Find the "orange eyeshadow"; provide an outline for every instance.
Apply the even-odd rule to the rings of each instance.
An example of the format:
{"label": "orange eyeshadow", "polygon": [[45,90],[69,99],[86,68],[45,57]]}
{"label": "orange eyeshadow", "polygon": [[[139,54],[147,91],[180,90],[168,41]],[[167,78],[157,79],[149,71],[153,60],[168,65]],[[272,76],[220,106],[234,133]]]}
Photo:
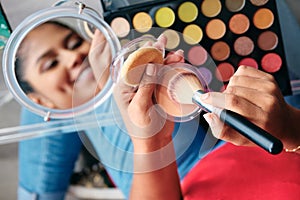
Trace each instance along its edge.
{"label": "orange eyeshadow", "polygon": [[224,22],[222,20],[218,19],[211,19],[213,20],[209,21],[206,27],[206,34],[207,34],[209,38],[216,40],[221,38],[225,35],[226,31],[226,26]]}
{"label": "orange eyeshadow", "polygon": [[250,26],[250,22],[247,16],[243,14],[234,14],[229,21],[229,27],[232,32],[236,34],[242,34],[246,32],[249,28]]}

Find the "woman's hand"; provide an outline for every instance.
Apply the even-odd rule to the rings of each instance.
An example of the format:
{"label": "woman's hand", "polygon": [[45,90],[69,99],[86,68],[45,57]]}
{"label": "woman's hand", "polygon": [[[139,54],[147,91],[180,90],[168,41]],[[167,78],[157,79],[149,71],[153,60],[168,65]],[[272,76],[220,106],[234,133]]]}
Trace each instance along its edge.
{"label": "woman's hand", "polygon": [[94,33],[88,57],[89,57],[89,62],[93,71],[94,76],[95,78],[98,82],[98,86],[100,90],[104,87],[110,74],[110,65],[112,61],[112,54],[110,46],[105,37],[97,28]]}
{"label": "woman's hand", "polygon": [[[263,72],[250,67],[241,66],[230,80],[226,89],[223,93],[211,92],[203,96],[203,101],[218,107],[230,110],[240,114],[268,132],[282,140],[286,148],[295,148],[295,140],[299,146],[299,131],[297,131],[297,123],[295,123],[299,115],[295,109],[291,107],[285,102],[280,90],[272,75]],[[223,124],[215,114],[207,113],[204,116],[210,126],[215,137],[239,145],[254,145],[251,142],[231,128]]]}
{"label": "woman's hand", "polygon": [[[138,88],[131,87],[127,85],[121,79],[117,84],[114,91],[114,96],[129,134],[132,140],[134,148],[134,173],[132,183],[130,195],[130,199],[181,199],[180,183],[177,171],[176,157],[172,139],[172,134],[174,127],[174,122],[167,120],[167,116],[162,114],[162,111],[158,112],[157,106],[153,102],[153,95],[157,82],[157,73],[159,68],[164,66],[152,64],[147,64],[144,74]],[[182,51],[179,51],[166,57],[165,64],[172,62],[177,62],[183,59]],[[158,38],[158,43],[153,45],[165,45],[166,41],[165,37],[162,36]]]}
{"label": "woman's hand", "polygon": [[[153,95],[157,81],[156,73],[162,65],[148,64],[144,73],[144,75],[138,88],[134,88],[127,85],[121,79],[115,87],[114,96],[115,98],[125,124],[135,147],[135,151],[144,152],[150,152],[160,148],[171,142],[174,123],[167,120],[167,115],[162,113],[158,106],[153,104]],[[168,55],[165,60],[165,64],[169,64],[173,62],[180,62],[183,58],[183,51],[178,51]],[[166,38],[164,36],[160,36],[157,42],[152,46],[165,46],[166,42]]]}

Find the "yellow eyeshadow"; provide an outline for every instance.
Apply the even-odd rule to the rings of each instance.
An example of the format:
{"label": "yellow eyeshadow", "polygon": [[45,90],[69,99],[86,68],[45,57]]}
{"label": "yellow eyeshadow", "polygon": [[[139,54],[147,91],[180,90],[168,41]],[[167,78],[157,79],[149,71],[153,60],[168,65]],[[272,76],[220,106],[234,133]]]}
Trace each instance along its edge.
{"label": "yellow eyeshadow", "polygon": [[178,9],[178,17],[184,22],[188,23],[193,21],[197,18],[198,14],[198,9],[196,5],[194,3],[190,2],[185,2],[181,4]]}
{"label": "yellow eyeshadow", "polygon": [[137,13],[133,18],[133,22],[132,20],[133,26],[137,31],[138,31],[143,33],[149,31],[151,29],[153,22],[151,17],[148,13],[144,12],[139,12],[141,13]]}
{"label": "yellow eyeshadow", "polygon": [[171,9],[167,7],[163,7],[159,9],[158,9],[155,15],[155,20],[158,26],[166,28],[167,27],[169,27],[174,23],[175,19],[175,15],[172,9]]}
{"label": "yellow eyeshadow", "polygon": [[201,28],[197,25],[193,24],[186,26],[184,30],[183,31],[183,36],[186,43],[193,45],[198,43],[202,40],[203,36],[203,32]]}
{"label": "yellow eyeshadow", "polygon": [[201,7],[203,15],[205,15],[207,17],[214,17],[218,15],[221,11],[222,7],[220,0],[204,0]]}

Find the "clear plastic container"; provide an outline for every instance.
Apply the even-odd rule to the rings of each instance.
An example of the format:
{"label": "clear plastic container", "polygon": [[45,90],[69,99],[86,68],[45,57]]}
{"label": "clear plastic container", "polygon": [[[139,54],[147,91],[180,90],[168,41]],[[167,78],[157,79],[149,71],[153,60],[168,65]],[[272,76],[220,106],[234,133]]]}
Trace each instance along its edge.
{"label": "clear plastic container", "polygon": [[[160,64],[152,63],[156,65],[157,75],[157,86],[154,95],[155,103],[159,105],[159,110],[164,117],[166,112],[168,119],[177,122],[181,122],[188,121],[198,116],[201,111],[199,107],[193,104],[189,105],[186,105],[175,102],[171,98],[168,94],[168,83],[173,76],[179,75],[183,72],[192,74],[196,76],[202,85],[205,91],[209,90],[208,89],[207,84],[197,68],[187,63]],[[153,44],[157,42],[156,38],[149,36],[142,36],[131,41],[122,47],[120,51],[114,59],[112,65],[112,79],[116,82],[120,81],[122,77],[121,72],[123,65],[129,55],[148,44]],[[159,51],[160,49],[165,57],[165,51],[164,47],[159,47]],[[141,66],[143,71],[146,66]],[[140,73],[141,70],[136,70]]]}

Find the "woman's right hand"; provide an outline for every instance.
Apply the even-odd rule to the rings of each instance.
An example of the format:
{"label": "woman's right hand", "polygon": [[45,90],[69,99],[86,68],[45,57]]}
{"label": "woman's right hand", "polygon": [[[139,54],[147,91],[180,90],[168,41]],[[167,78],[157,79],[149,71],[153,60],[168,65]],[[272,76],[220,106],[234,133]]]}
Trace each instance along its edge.
{"label": "woman's right hand", "polygon": [[[280,90],[273,76],[262,71],[249,67],[241,66],[231,78],[227,87],[223,93],[215,92],[210,92],[203,96],[203,101],[218,107],[233,111],[240,114],[268,132],[282,140],[285,148],[292,149],[300,145],[300,128],[299,124],[300,115],[300,111],[290,106],[286,103]],[[223,124],[215,114],[205,114],[205,118],[209,123],[215,137],[239,145],[254,145],[250,141],[234,130]]]}

